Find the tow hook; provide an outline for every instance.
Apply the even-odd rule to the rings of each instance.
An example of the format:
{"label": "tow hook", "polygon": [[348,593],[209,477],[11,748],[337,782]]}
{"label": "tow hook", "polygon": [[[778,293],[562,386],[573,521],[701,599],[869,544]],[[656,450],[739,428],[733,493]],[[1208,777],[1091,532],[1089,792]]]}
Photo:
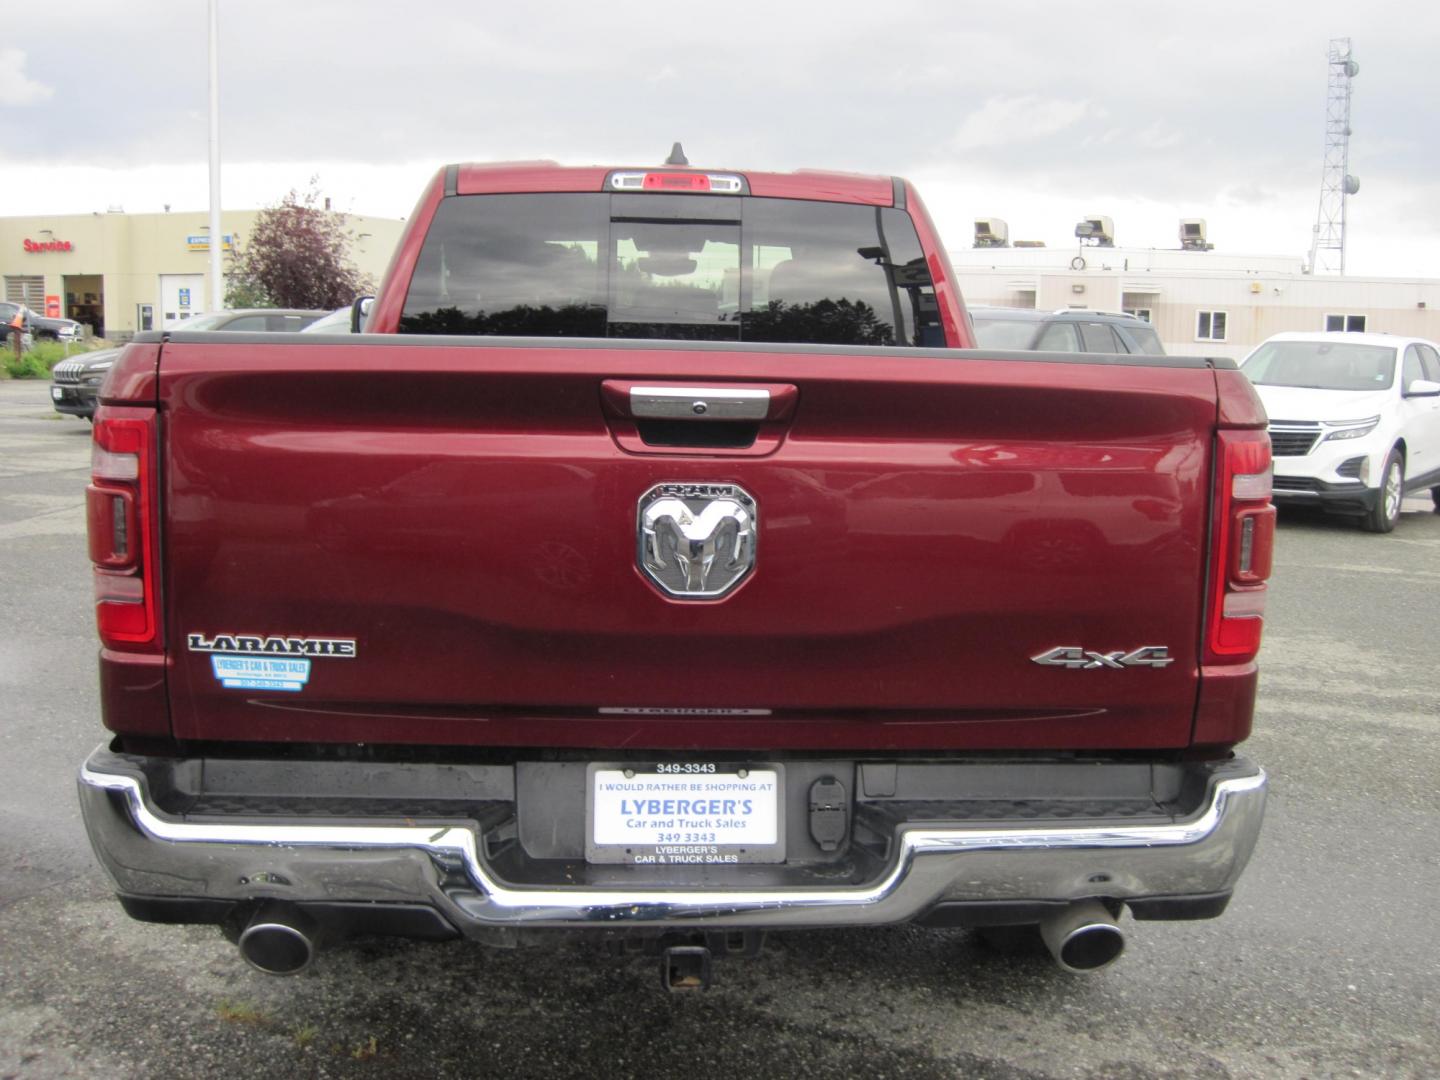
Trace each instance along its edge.
{"label": "tow hook", "polygon": [[666,990],[677,993],[705,990],[710,987],[712,979],[712,959],[710,949],[704,946],[686,945],[666,948],[661,955],[661,973],[662,983]]}

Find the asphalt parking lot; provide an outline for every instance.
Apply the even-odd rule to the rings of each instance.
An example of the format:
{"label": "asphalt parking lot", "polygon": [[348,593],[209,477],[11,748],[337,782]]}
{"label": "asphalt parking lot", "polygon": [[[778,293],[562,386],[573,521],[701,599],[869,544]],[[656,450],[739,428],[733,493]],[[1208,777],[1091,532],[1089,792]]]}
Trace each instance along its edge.
{"label": "asphalt parking lot", "polygon": [[652,962],[616,962],[585,946],[499,953],[470,945],[355,942],[323,954],[313,971],[288,980],[253,973],[214,929],[148,927],[123,917],[88,849],[72,789],[76,765],[100,739],[83,507],[89,455],[88,424],[50,411],[45,383],[0,382],[0,912],[0,1077],[575,1076],[794,1077],[1427,1077],[1440,1075],[1440,817],[1435,796],[1440,770],[1440,519],[1427,499],[1411,499],[1394,535],[1374,537],[1345,522],[1289,513],[1282,518],[1255,735],[1243,751],[1270,770],[1273,791],[1262,843],[1227,915],[1214,923],[1126,923],[1131,942],[1120,965],[1089,979],[1062,975],[1046,957],[1001,958],[963,931],[876,930],[793,934],[774,941],[756,961],[726,961],[711,993],[675,999],[661,993]]}

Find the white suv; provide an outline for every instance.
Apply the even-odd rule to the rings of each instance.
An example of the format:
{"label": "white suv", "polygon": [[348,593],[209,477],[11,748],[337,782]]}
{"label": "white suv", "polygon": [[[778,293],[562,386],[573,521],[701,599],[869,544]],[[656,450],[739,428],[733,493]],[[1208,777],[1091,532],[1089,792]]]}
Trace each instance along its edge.
{"label": "white suv", "polygon": [[1317,505],[1334,512],[1363,516],[1363,525],[1373,532],[1390,532],[1396,525],[1403,495],[1429,488],[1440,510],[1440,352],[1432,341],[1374,333],[1279,333],[1259,346],[1242,363],[1242,369],[1255,386],[1269,415],[1274,467],[1274,500]]}

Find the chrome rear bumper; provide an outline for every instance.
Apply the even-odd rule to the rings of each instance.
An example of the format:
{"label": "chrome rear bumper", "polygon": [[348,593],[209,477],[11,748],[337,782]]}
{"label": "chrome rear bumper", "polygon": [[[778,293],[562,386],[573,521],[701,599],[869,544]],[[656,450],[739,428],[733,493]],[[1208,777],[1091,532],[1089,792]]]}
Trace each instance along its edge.
{"label": "chrome rear bumper", "polygon": [[87,828],[99,859],[125,896],[191,898],[225,901],[380,902],[429,905],[462,932],[477,937],[494,928],[795,928],[897,923],[918,918],[942,903],[1068,901],[1097,896],[1124,901],[1222,894],[1233,888],[1254,848],[1263,814],[1267,778],[1262,770],[1241,760],[1213,766],[1197,808],[1180,820],[1141,823],[1068,821],[1038,825],[1019,822],[910,823],[898,825],[885,868],[861,885],[780,888],[708,887],[525,886],[503,881],[487,866],[475,821],[411,819],[350,824],[292,818],[275,822],[192,820],[160,810],[142,773],[116,764],[118,758],[101,749],[79,771],[79,796]]}

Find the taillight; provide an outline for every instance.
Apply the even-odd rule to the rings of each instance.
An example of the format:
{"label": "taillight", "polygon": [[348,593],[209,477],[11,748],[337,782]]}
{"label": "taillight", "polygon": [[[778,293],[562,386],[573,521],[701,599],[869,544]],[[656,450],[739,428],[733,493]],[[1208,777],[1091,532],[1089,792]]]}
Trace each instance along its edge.
{"label": "taillight", "polygon": [[87,490],[87,516],[98,630],[103,644],[108,648],[135,651],[160,651],[157,615],[155,542],[152,518],[155,476],[153,458],[155,409],[138,407],[104,406],[98,410],[94,422],[92,452],[92,481]]}
{"label": "taillight", "polygon": [[1232,664],[1252,661],[1260,647],[1267,580],[1271,573],[1275,531],[1275,510],[1271,503],[1271,448],[1267,432],[1251,430],[1223,430],[1218,433],[1216,478],[1205,663]]}

